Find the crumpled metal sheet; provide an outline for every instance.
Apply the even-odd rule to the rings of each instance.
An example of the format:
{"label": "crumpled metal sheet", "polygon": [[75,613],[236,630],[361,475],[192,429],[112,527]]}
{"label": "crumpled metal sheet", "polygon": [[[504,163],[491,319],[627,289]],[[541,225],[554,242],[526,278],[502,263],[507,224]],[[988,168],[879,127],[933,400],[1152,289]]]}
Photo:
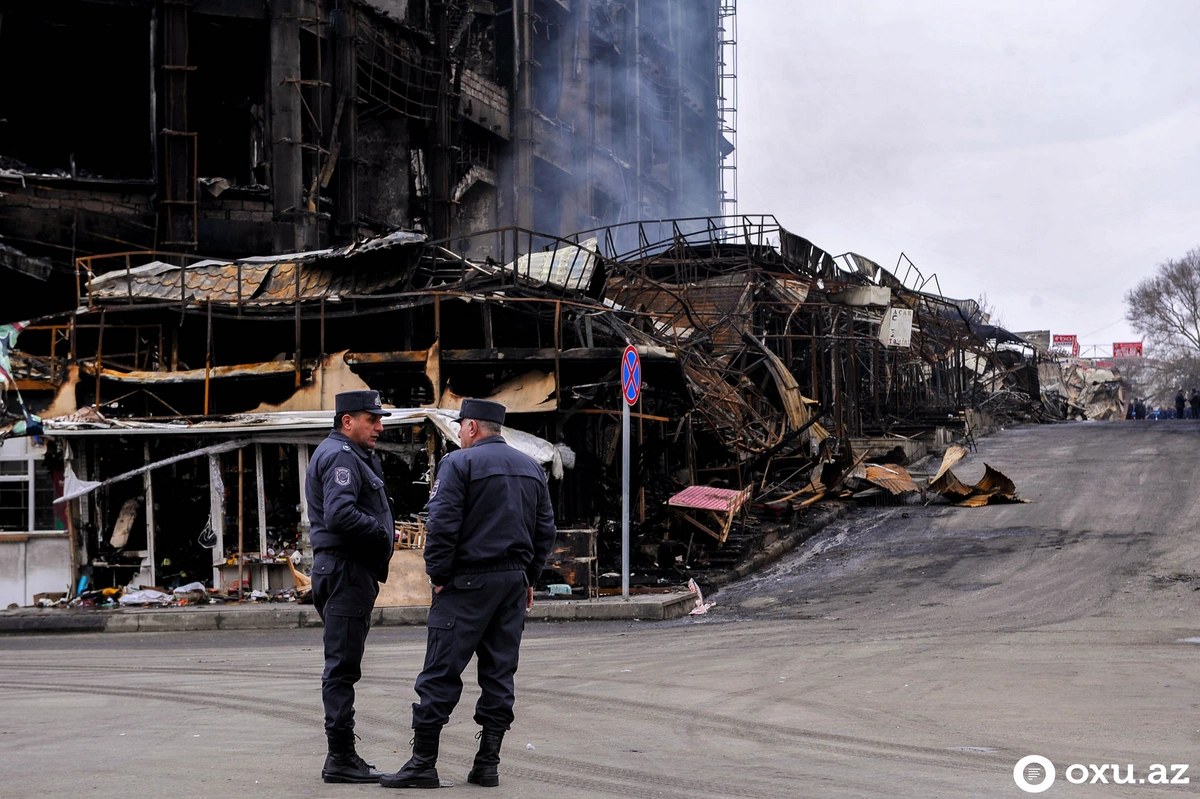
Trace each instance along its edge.
{"label": "crumpled metal sheet", "polygon": [[975,485],[969,486],[963,483],[947,468],[939,473],[939,477],[930,484],[929,489],[955,504],[966,507],[978,507],[990,504],[1007,503],[1021,503],[1026,501],[1017,496],[1015,483],[1000,471],[985,463],[985,474]]}
{"label": "crumpled metal sheet", "polygon": [[901,466],[895,465],[873,464],[859,464],[848,476],[858,478],[885,489],[894,495],[920,491],[918,487],[908,471]]}
{"label": "crumpled metal sheet", "polygon": [[939,470],[934,477],[932,482],[936,483],[954,464],[962,460],[968,453],[965,447],[958,445],[952,445],[945,451]]}
{"label": "crumpled metal sheet", "polygon": [[598,239],[590,238],[577,245],[565,244],[550,252],[532,253],[520,256],[516,261],[506,264],[503,268],[533,282],[552,285],[580,291],[586,290],[591,283],[598,263]]}
{"label": "crumpled metal sheet", "polygon": [[209,301],[216,303],[233,303],[239,300],[260,303],[279,303],[333,296],[367,294],[398,285],[407,274],[402,268],[367,272],[347,269],[344,261],[360,254],[425,243],[426,235],[407,231],[399,231],[340,248],[273,256],[252,257],[230,262],[207,259],[182,267],[158,261],[128,269],[118,268],[90,278],[88,292],[91,300],[126,299]]}

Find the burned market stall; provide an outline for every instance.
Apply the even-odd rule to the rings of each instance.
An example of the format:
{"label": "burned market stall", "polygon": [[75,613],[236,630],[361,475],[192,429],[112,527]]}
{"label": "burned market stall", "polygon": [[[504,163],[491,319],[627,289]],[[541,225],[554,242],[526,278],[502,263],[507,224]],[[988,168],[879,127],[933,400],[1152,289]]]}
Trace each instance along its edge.
{"label": "burned market stall", "polygon": [[[304,563],[306,519],[300,489],[308,449],[320,440],[337,392],[372,387],[392,407],[412,409],[413,423],[390,428],[382,443],[398,518],[410,518],[422,509],[435,463],[454,441],[446,421],[468,395],[499,400],[509,408],[509,434],[547,466],[564,547],[548,580],[603,590],[620,559],[620,354],[630,344],[643,358],[642,396],[632,411],[634,567],[642,584],[676,583],[693,570],[727,568],[761,544],[769,528],[824,497],[841,496],[855,480],[903,494],[911,482],[860,468],[867,459],[889,456],[896,467],[919,456],[941,427],[946,441],[983,424],[978,403],[1002,390],[1036,391],[1037,372],[1010,333],[988,325],[976,306],[929,291],[931,280],[903,278],[858,255],[831,256],[767,217],[738,216],[623,225],[561,238],[513,227],[432,243],[422,234],[400,231],[339,248],[225,261],[151,251],[77,259],[78,310],[23,325],[13,367],[27,378],[25,397],[78,480],[102,486],[70,498],[77,565],[156,578],[205,575],[213,586],[267,587],[292,559]],[[132,544],[112,545],[119,521]]]}
{"label": "burned market stall", "polygon": [[[309,523],[303,480],[309,456],[331,427],[328,412],[283,412],[241,414],[222,420],[163,420],[107,418],[87,408],[67,416],[45,421],[48,437],[67,464],[67,475],[59,503],[69,503],[77,538],[76,566],[94,589],[147,584],[168,589],[195,582],[205,583],[227,595],[286,591],[294,587],[294,569],[310,564]],[[439,428],[450,434],[448,419],[417,408],[390,416],[377,449],[386,471],[388,492],[399,508],[412,508],[412,520],[425,499],[418,486],[428,481],[430,448]]]}

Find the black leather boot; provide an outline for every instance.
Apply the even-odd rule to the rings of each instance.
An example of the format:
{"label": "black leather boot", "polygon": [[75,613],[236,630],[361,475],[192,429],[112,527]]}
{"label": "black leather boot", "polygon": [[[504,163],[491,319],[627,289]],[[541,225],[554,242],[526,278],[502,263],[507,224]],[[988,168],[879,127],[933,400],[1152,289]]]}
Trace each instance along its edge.
{"label": "black leather boot", "polygon": [[365,762],[356,752],[353,733],[346,735],[332,735],[328,737],[329,751],[322,772],[322,780],[327,783],[375,783],[382,776],[382,772],[375,770],[373,766]]}
{"label": "black leather boot", "polygon": [[414,728],[414,737],[412,743],[413,755],[398,772],[383,775],[378,779],[381,786],[392,788],[439,788],[441,784],[436,766],[441,728]]}
{"label": "black leather boot", "polygon": [[505,732],[504,730],[495,730],[483,729],[478,735],[480,742],[480,747],[475,757],[473,767],[466,778],[469,783],[487,787],[495,787],[499,785],[498,766],[500,759],[499,755]]}

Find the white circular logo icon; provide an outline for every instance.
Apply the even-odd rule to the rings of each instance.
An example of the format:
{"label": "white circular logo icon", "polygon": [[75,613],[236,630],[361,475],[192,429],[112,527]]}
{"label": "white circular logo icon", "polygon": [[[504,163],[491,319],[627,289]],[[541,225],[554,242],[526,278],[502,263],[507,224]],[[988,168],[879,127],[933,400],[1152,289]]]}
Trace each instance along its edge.
{"label": "white circular logo icon", "polygon": [[1041,793],[1050,788],[1054,782],[1056,775],[1055,767],[1048,758],[1036,755],[1029,755],[1019,760],[1014,768],[1013,777],[1016,784],[1022,791],[1029,793]]}

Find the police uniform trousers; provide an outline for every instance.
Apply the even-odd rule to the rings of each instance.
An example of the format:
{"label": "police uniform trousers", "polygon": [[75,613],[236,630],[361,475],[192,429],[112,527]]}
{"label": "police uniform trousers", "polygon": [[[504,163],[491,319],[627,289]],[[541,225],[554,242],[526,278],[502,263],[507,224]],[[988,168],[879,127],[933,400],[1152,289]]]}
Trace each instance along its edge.
{"label": "police uniform trousers", "polygon": [[347,737],[353,735],[355,686],[361,675],[361,663],[370,626],[370,618],[378,592],[378,583],[361,563],[325,552],[314,554],[312,585],[314,605],[324,624],[324,648],[325,666],[322,678],[322,696],[325,714],[325,730],[330,739]]}
{"label": "police uniform trousers", "polygon": [[421,702],[413,704],[413,728],[441,727],[446,724],[461,695],[463,684],[461,676],[473,654],[478,656],[478,683],[481,690],[474,717],[476,723],[487,729],[507,730],[513,720],[514,684],[527,603],[527,583],[523,570],[459,575],[434,596],[428,619],[427,650],[423,669],[414,685]]}

